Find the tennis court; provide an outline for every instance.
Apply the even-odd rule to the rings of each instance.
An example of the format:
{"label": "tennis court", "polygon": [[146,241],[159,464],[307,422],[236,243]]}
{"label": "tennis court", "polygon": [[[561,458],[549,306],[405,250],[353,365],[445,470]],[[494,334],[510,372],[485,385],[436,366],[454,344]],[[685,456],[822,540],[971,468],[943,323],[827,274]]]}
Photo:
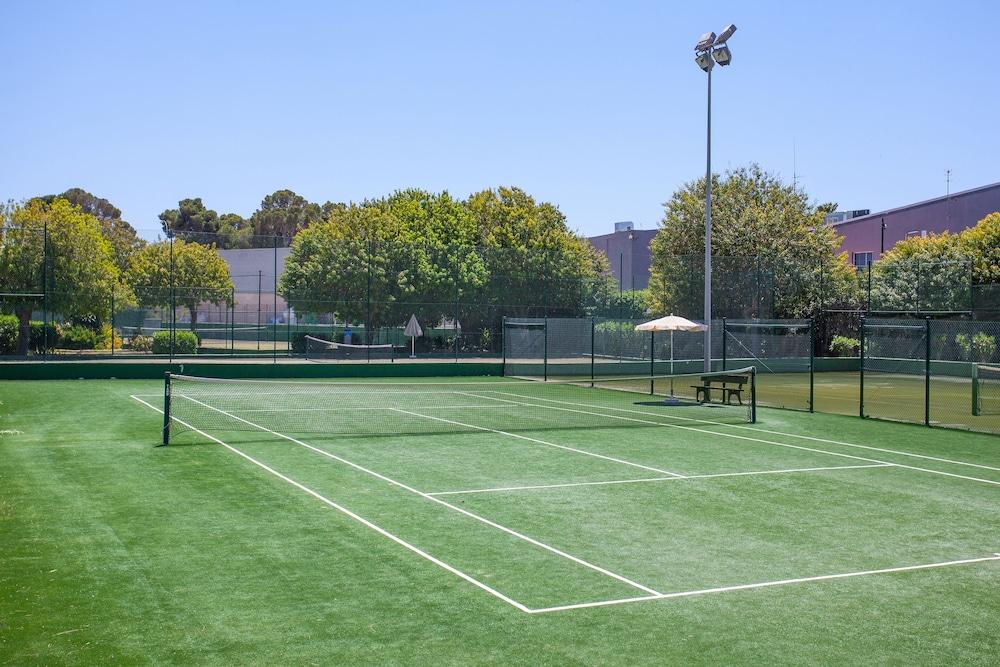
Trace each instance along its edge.
{"label": "tennis court", "polygon": [[[154,447],[162,435],[163,384],[146,381],[15,383],[24,391],[7,403],[2,441],[5,508],[32,508],[6,516],[15,540],[4,570],[64,603],[29,634],[6,640],[10,657],[74,649],[90,659],[137,655],[200,660],[208,656],[287,656],[289,636],[305,657],[367,662],[419,660],[423,649],[451,660],[564,661],[750,660],[786,645],[792,662],[822,656],[855,660],[874,637],[884,641],[875,655],[918,655],[904,640],[913,632],[949,637],[937,648],[920,647],[919,655],[986,661],[999,648],[984,624],[1000,609],[993,592],[1000,581],[1000,452],[995,437],[759,407],[756,424],[747,405],[697,405],[663,400],[690,378],[637,378],[559,383],[520,382],[505,378],[330,382],[173,379],[171,393],[172,431],[168,447]],[[137,614],[152,617],[151,644],[128,646],[115,637]],[[13,626],[39,602],[3,602]],[[729,633],[723,647],[705,652],[710,633]],[[900,626],[861,630],[879,614]],[[839,649],[827,645],[829,628],[842,632]],[[57,547],[67,541],[87,547],[68,554]],[[72,397],[76,406],[64,413],[53,406]],[[481,627],[495,627],[496,636],[479,636]],[[667,622],[674,637],[658,637]]]}

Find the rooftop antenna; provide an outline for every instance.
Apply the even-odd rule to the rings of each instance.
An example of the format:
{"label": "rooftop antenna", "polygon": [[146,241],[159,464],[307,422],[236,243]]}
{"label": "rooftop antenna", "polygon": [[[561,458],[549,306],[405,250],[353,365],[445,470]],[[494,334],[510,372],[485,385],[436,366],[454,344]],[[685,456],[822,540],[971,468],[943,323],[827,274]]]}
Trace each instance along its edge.
{"label": "rooftop antenna", "polygon": [[951,169],[947,169],[946,172],[946,196],[950,196],[950,183]]}

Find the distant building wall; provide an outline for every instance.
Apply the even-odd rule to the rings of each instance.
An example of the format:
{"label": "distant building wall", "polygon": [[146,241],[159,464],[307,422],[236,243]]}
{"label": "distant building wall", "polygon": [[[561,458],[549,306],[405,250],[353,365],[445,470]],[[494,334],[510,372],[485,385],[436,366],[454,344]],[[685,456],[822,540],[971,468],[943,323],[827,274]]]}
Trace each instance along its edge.
{"label": "distant building wall", "polygon": [[[840,250],[848,253],[848,261],[859,267],[876,260],[884,253],[888,251],[898,242],[912,236],[920,236],[947,231],[954,233],[973,226],[988,214],[1000,210],[1000,182],[985,186],[926,201],[850,219],[833,225],[837,233],[843,237]],[[882,238],[882,222],[885,222],[884,242]]]}
{"label": "distant building wall", "polygon": [[646,230],[625,229],[609,234],[601,235],[588,238],[590,244],[607,256],[612,273],[624,290],[648,288],[651,260],[650,243],[656,234],[656,230]]}

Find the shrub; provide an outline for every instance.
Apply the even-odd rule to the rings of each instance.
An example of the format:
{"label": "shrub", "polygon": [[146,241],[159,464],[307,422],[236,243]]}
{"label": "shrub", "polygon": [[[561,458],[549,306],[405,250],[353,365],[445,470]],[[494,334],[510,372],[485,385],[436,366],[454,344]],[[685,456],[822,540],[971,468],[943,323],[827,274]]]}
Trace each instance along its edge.
{"label": "shrub", "polygon": [[12,315],[0,315],[0,354],[5,355],[15,354],[17,350],[17,345],[19,333],[19,322],[17,317]]}
{"label": "shrub", "polygon": [[638,355],[649,338],[649,333],[635,331],[633,323],[620,321],[606,321],[595,324],[595,352],[602,354],[614,356],[621,355]]}
{"label": "shrub", "polygon": [[72,325],[63,329],[58,346],[64,349],[79,350],[85,350],[96,349],[98,342],[98,336],[96,332],[84,326],[78,325]]}
{"label": "shrub", "polygon": [[31,352],[35,354],[42,354],[47,345],[49,349],[56,347],[61,338],[62,332],[61,327],[52,322],[46,323],[39,321],[30,321],[29,347]]}
{"label": "shrub", "polygon": [[860,345],[860,341],[855,338],[837,335],[833,337],[830,344],[830,349],[836,356],[843,357],[854,356],[858,352]]}
{"label": "shrub", "polygon": [[292,336],[291,345],[291,352],[298,354],[304,354],[306,351],[306,339],[307,333],[303,332],[297,332]]}
{"label": "shrub", "polygon": [[959,349],[962,359],[967,361],[971,359],[971,340],[968,334],[955,334],[955,344]]}
{"label": "shrub", "polygon": [[[187,331],[176,331],[174,335],[174,341],[173,354],[197,354],[199,343],[198,337],[193,332]],[[152,352],[155,354],[171,354],[171,336],[169,331],[159,331],[154,335],[152,343]]]}
{"label": "shrub", "polygon": [[119,350],[123,348],[123,342],[120,336],[113,329],[110,324],[105,323],[100,326],[98,333],[98,342],[97,349],[106,350],[112,349]]}
{"label": "shrub", "polygon": [[150,352],[153,348],[153,338],[141,334],[137,334],[130,339],[130,349],[137,352]]}
{"label": "shrub", "polygon": [[972,336],[971,343],[972,351],[979,362],[984,363],[992,361],[996,352],[997,346],[996,341],[994,337],[984,332],[978,332]]}

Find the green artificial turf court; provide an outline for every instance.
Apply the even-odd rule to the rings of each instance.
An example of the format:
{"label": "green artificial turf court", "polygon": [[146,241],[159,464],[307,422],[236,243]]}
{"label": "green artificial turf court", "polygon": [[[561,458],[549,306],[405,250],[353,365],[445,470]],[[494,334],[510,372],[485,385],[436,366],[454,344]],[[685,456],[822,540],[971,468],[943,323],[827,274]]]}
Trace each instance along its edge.
{"label": "green artificial turf court", "polygon": [[170,446],[160,448],[162,381],[45,381],[0,383],[0,664],[213,663],[219,664],[492,663],[572,664],[821,662],[994,663],[1000,650],[996,619],[1000,609],[1000,437],[831,415],[760,408],[756,425],[743,422],[738,409],[664,412],[646,397],[575,386],[554,386],[539,394],[523,382],[467,379],[408,381],[405,397],[392,380],[333,387],[322,383],[236,383],[173,389],[177,420]]}

